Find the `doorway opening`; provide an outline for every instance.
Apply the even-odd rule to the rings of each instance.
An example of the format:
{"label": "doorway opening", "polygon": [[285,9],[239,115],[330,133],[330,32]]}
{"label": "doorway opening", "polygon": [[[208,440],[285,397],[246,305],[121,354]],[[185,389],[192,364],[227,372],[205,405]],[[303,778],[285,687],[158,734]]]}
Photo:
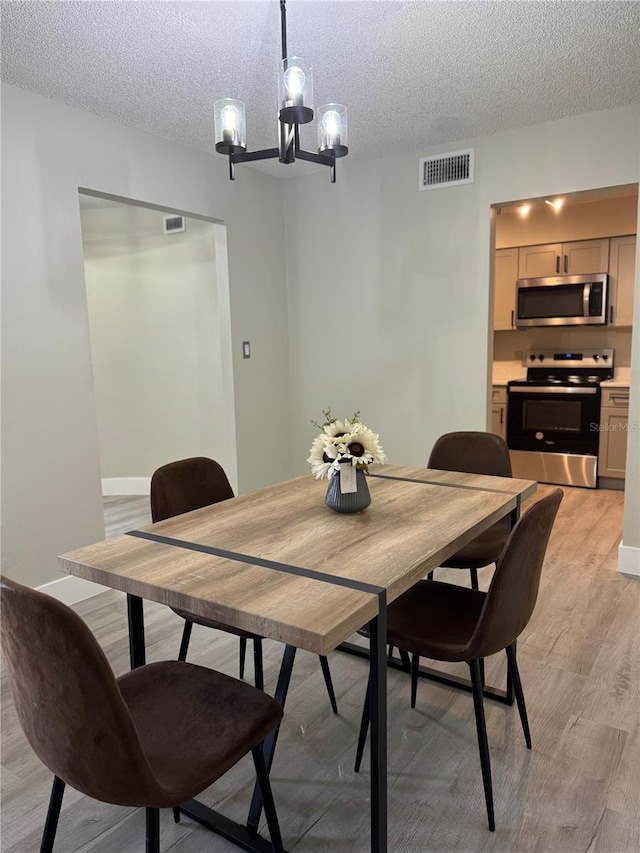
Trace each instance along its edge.
{"label": "doorway opening", "polygon": [[[561,355],[595,364],[612,352],[615,357],[614,380],[619,388],[615,396],[600,388],[596,391],[601,401],[598,421],[599,445],[596,453],[597,483],[599,488],[624,489],[627,431],[621,426],[628,413],[632,345],[638,215],[638,183],[580,192],[522,199],[491,205],[491,245],[489,363],[489,429],[505,439],[513,452],[516,446],[509,436],[509,381],[532,381],[527,368],[546,366]],[[551,307],[532,321],[525,315],[534,291],[544,296],[552,285],[566,290],[589,277],[603,281],[605,303],[595,323],[591,303],[585,319],[576,308],[569,319],[554,316]],[[565,480],[536,476],[532,478],[562,485],[572,484]],[[543,448],[536,456],[541,457],[553,452]],[[517,432],[514,416],[512,432]],[[604,428],[615,422],[616,428]],[[514,476],[524,476],[514,469]]]}
{"label": "doorway opening", "polygon": [[150,521],[148,498],[151,474],[161,465],[183,458],[206,455],[219,461],[237,488],[237,475],[226,232],[224,224],[188,214],[81,189],[79,194],[85,278],[102,487],[107,535],[114,535]]}

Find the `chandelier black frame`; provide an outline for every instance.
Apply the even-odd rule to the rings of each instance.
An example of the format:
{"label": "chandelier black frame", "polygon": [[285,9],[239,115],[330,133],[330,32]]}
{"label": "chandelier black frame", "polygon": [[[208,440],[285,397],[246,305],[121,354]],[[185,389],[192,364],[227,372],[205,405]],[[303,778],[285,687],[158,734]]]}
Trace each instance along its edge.
{"label": "chandelier black frame", "polygon": [[298,159],[330,167],[332,184],[336,179],[336,159],[348,155],[347,136],[347,109],[341,104],[328,104],[319,108],[318,153],[303,150],[300,145],[300,126],[314,119],[312,83],[312,71],[299,57],[287,57],[286,0],[280,0],[282,55],[283,68],[280,77],[279,147],[250,152],[246,148],[244,103],[231,99],[219,100],[214,104],[216,151],[229,157],[229,179],[235,180],[235,164],[277,158],[281,164],[290,164]]}

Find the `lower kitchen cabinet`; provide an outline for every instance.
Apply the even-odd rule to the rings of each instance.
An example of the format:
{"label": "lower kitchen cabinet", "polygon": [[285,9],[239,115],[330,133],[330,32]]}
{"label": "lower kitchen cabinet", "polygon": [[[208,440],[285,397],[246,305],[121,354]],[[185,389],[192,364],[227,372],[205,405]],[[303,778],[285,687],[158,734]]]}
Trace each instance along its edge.
{"label": "lower kitchen cabinet", "polygon": [[491,432],[501,437],[506,440],[506,417],[507,395],[507,390],[506,386],[493,386],[492,391],[491,426]]}
{"label": "lower kitchen cabinet", "polygon": [[615,388],[603,390],[600,423],[598,474],[599,478],[608,478],[616,480],[624,480],[625,472],[627,443],[629,404],[629,388]]}

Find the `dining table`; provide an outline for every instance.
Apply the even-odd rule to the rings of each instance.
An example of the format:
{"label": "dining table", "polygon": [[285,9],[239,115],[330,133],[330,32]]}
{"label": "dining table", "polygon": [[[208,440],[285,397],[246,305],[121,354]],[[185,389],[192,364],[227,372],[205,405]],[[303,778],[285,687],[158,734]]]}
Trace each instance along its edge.
{"label": "dining table", "polygon": [[[371,718],[370,847],[372,853],[387,851],[387,676],[386,606],[482,532],[508,514],[516,521],[522,501],[534,494],[537,485],[534,481],[401,466],[374,466],[367,479],[372,503],[364,512],[346,514],[334,512],[325,505],[326,484],[308,475],[292,479],[74,550],[59,557],[61,568],[70,574],[126,593],[131,667],[145,664],[144,599],[188,611],[284,644],[283,660],[274,696],[284,706],[297,648],[324,655],[340,646],[359,629],[368,625]],[[256,784],[246,824],[235,822],[197,800],[182,804],[180,810],[250,853],[270,853],[273,845],[258,832],[262,803]],[[274,759],[278,734],[276,729],[265,741],[265,755],[269,769]]]}

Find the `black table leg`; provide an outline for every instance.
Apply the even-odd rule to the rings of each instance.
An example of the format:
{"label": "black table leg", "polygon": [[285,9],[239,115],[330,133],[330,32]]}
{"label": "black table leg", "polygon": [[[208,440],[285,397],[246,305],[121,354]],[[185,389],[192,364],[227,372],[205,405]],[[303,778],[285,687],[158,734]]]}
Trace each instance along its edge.
{"label": "black table leg", "polygon": [[371,765],[371,853],[386,853],[387,849],[387,667],[386,640],[387,634],[386,595],[383,591],[379,596],[379,616],[370,622],[370,673],[371,695],[371,740],[370,745]]}
{"label": "black table leg", "polygon": [[[296,647],[287,645],[284,652],[281,668],[274,698],[284,707],[289,686],[296,651]],[[256,832],[258,827],[262,810],[262,798],[258,782],[255,783],[247,824],[248,828]],[[264,744],[264,753],[267,772],[270,772],[275,751],[279,730],[279,726],[266,737]]]}
{"label": "black table leg", "polygon": [[127,594],[127,606],[129,633],[129,640],[130,660],[131,670],[143,665],[146,663],[145,646],[143,602],[140,597]]}

